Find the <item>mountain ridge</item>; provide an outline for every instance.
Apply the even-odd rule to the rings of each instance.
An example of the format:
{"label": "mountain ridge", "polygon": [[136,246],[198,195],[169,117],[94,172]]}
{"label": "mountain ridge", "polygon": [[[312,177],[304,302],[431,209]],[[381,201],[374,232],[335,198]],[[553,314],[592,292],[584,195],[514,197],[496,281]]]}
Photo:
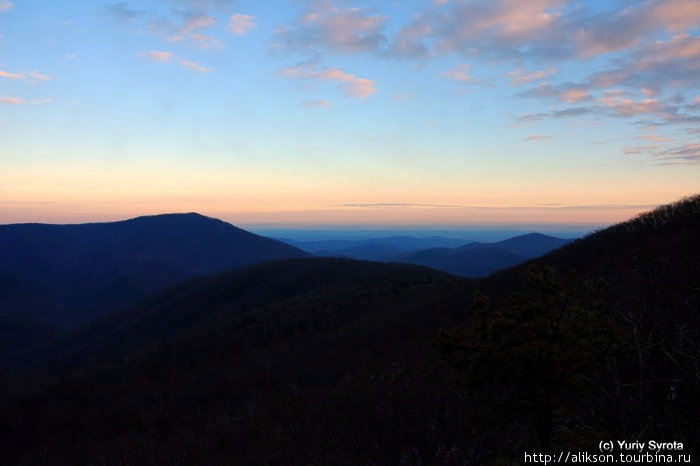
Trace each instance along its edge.
{"label": "mountain ridge", "polygon": [[37,223],[2,225],[0,231],[0,303],[6,315],[31,319],[58,325],[71,326],[127,306],[148,295],[155,289],[198,275],[204,275],[270,259],[309,256],[298,248],[251,233],[220,220],[194,213],[145,216],[114,222],[54,225]]}

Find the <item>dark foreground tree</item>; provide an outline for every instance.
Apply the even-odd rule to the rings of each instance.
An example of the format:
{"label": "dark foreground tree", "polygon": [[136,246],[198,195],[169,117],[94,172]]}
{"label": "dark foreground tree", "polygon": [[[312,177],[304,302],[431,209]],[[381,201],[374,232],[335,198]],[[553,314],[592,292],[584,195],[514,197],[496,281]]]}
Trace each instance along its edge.
{"label": "dark foreground tree", "polygon": [[607,283],[602,279],[578,283],[573,275],[565,287],[560,284],[552,267],[541,271],[532,268],[527,274],[528,293],[512,295],[508,305],[493,308],[488,296],[477,292],[473,298],[471,328],[441,331],[437,344],[440,355],[456,372],[457,381],[468,391],[477,406],[486,408],[489,420],[501,426],[524,420],[535,432],[542,450],[550,450],[556,418],[575,430],[589,428],[590,424],[579,416],[584,394],[597,387],[598,374],[604,373],[604,367],[625,348],[623,335],[605,308],[603,299]]}

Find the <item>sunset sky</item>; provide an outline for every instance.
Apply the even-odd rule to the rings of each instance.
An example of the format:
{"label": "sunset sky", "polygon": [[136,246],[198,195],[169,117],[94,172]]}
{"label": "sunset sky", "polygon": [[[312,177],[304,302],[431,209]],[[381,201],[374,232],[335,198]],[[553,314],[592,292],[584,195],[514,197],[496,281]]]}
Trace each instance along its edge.
{"label": "sunset sky", "polygon": [[310,1],[181,0],[117,1],[0,0],[0,223],[33,222],[67,223],[121,219],[146,214],[195,211],[241,225],[429,225],[551,223],[608,224],[700,190],[700,4],[699,0],[631,1],[500,0]]}

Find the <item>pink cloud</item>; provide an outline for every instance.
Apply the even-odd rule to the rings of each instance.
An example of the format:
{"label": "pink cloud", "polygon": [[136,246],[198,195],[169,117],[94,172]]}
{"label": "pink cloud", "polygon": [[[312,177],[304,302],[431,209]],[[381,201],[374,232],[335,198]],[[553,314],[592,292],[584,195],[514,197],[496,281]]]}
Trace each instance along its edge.
{"label": "pink cloud", "polygon": [[697,59],[700,55],[700,37],[694,36],[687,34],[680,34],[672,37],[669,41],[657,41],[644,50],[645,57],[636,63],[636,68],[641,69],[646,69],[664,64],[670,61],[680,59]]}
{"label": "pink cloud", "polygon": [[551,38],[560,28],[562,16],[557,9],[567,4],[566,0],[532,0],[528,1],[510,0],[496,0],[489,2],[482,2],[462,0],[451,3],[447,13],[437,17],[435,29],[440,31],[438,37],[440,51],[458,50],[463,53],[485,49],[493,51],[504,52],[511,47],[531,41],[542,41],[551,42]]}
{"label": "pink cloud", "polygon": [[166,63],[170,62],[173,54],[171,52],[159,51],[151,51],[143,53],[143,55],[153,62]]}
{"label": "pink cloud", "polygon": [[700,24],[700,3],[696,0],[666,0],[653,2],[652,3],[647,13],[648,16],[668,31],[677,32]]}
{"label": "pink cloud", "polygon": [[697,77],[700,72],[700,37],[692,36],[688,34],[677,34],[667,41],[658,41],[638,47],[626,60],[620,62],[617,68],[593,74],[586,79],[586,84],[591,88],[607,88],[615,86],[625,85],[638,89],[646,89],[645,94],[651,96],[658,94],[660,89],[671,86],[678,88],[694,88],[697,83]]}
{"label": "pink cloud", "polygon": [[299,18],[293,24],[277,30],[272,49],[290,50],[309,49],[326,50],[343,53],[353,53],[371,51],[377,51],[385,39],[381,31],[387,17],[374,14],[368,9],[352,7],[336,7],[332,1],[322,0],[316,2]]}
{"label": "pink cloud", "polygon": [[164,37],[171,42],[181,42],[187,39],[191,40],[204,49],[214,48],[220,46],[220,42],[213,37],[205,34],[202,31],[209,28],[215,24],[216,20],[212,17],[208,15],[199,13],[182,13],[180,12],[167,19],[158,19],[149,21],[149,29]]}
{"label": "pink cloud", "polygon": [[359,78],[354,75],[349,74],[337,69],[327,69],[317,75],[319,79],[335,81],[340,81],[345,95],[361,99],[371,95],[376,92],[373,81],[365,78]]}
{"label": "pink cloud", "polygon": [[531,134],[524,140],[528,142],[534,141],[551,139],[551,136],[547,135],[537,134]]}
{"label": "pink cloud", "polygon": [[543,79],[556,73],[557,69],[553,67],[549,67],[541,70],[529,71],[521,68],[517,68],[507,73],[506,75],[510,80],[510,85],[521,85],[526,83]]}
{"label": "pink cloud", "polygon": [[640,139],[642,139],[654,142],[667,142],[672,140],[669,138],[653,134],[644,134],[637,137]]}
{"label": "pink cloud", "polygon": [[11,10],[14,6],[12,1],[8,0],[0,0],[0,12],[5,12]]}
{"label": "pink cloud", "polygon": [[579,55],[586,57],[623,50],[638,45],[654,32],[660,30],[673,33],[681,32],[685,29],[700,25],[700,4],[695,0],[655,0],[636,4],[611,15],[587,20],[587,24],[581,24],[575,35],[575,40]]}
{"label": "pink cloud", "polygon": [[461,83],[478,84],[484,84],[484,82],[471,76],[470,72],[471,66],[465,63],[455,64],[451,69],[444,72],[440,73],[441,76]]}
{"label": "pink cloud", "polygon": [[214,69],[206,67],[205,67],[200,64],[196,62],[185,60],[183,60],[178,63],[182,66],[192,70],[195,71],[202,73],[207,73],[212,71]]}
{"label": "pink cloud", "polygon": [[235,35],[244,35],[250,31],[255,27],[254,21],[255,17],[251,15],[243,14],[235,14],[229,19],[228,30]]}
{"label": "pink cloud", "polygon": [[627,117],[643,114],[656,113],[667,111],[667,106],[661,101],[654,99],[644,99],[640,101],[635,101],[631,99],[612,94],[606,94],[596,100],[597,102],[604,107],[612,111],[614,115],[618,116]]}
{"label": "pink cloud", "polygon": [[190,35],[191,40],[195,42],[201,49],[206,50],[214,49],[218,49],[222,48],[221,42],[213,36],[199,33],[194,33]]}
{"label": "pink cloud", "polygon": [[376,92],[374,81],[364,78],[360,78],[336,68],[331,68],[320,71],[313,65],[299,65],[281,70],[279,74],[284,77],[300,79],[313,79],[327,81],[334,81],[338,82],[342,92],[348,97],[352,97],[362,99],[368,97]]}
{"label": "pink cloud", "polygon": [[556,88],[548,83],[541,83],[533,88],[529,89],[516,95],[520,97],[541,98],[555,100],[568,103],[576,103],[588,100],[590,100],[592,97],[584,87],[570,84]]}
{"label": "pink cloud", "polygon": [[30,80],[43,81],[47,81],[52,79],[51,76],[46,74],[40,73],[36,71],[32,71],[27,73],[27,77],[28,76]]}
{"label": "pink cloud", "polygon": [[0,96],[0,104],[13,105],[36,105],[47,104],[51,103],[51,99],[33,99],[27,100],[19,97],[13,96]]}
{"label": "pink cloud", "polygon": [[21,80],[25,78],[25,75],[21,74],[8,72],[6,71],[0,70],[0,77],[2,77],[13,80]]}
{"label": "pink cloud", "polygon": [[206,15],[194,15],[186,20],[178,29],[178,34],[182,35],[186,35],[198,30],[206,29],[212,26],[216,22],[214,18]]}
{"label": "pink cloud", "polygon": [[583,101],[591,98],[589,93],[583,89],[577,88],[572,88],[561,91],[560,95],[560,99],[566,102],[570,103],[574,103]]}
{"label": "pink cloud", "polygon": [[37,84],[40,82],[51,80],[53,78],[49,75],[35,71],[19,73],[14,73],[2,70],[0,70],[0,77],[12,80],[22,81],[26,82],[30,84]]}

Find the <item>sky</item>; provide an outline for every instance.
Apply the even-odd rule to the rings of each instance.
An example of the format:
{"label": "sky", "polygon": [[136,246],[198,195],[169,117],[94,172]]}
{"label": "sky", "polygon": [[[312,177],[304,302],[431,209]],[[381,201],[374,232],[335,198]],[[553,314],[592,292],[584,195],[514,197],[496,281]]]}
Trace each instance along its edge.
{"label": "sky", "polygon": [[610,224],[700,190],[700,4],[697,0],[603,1],[532,0],[314,1],[179,0],[115,1],[0,0],[0,223],[37,222],[62,223],[115,220],[148,214],[195,211],[243,226],[316,227],[331,225],[423,226],[427,225]]}

